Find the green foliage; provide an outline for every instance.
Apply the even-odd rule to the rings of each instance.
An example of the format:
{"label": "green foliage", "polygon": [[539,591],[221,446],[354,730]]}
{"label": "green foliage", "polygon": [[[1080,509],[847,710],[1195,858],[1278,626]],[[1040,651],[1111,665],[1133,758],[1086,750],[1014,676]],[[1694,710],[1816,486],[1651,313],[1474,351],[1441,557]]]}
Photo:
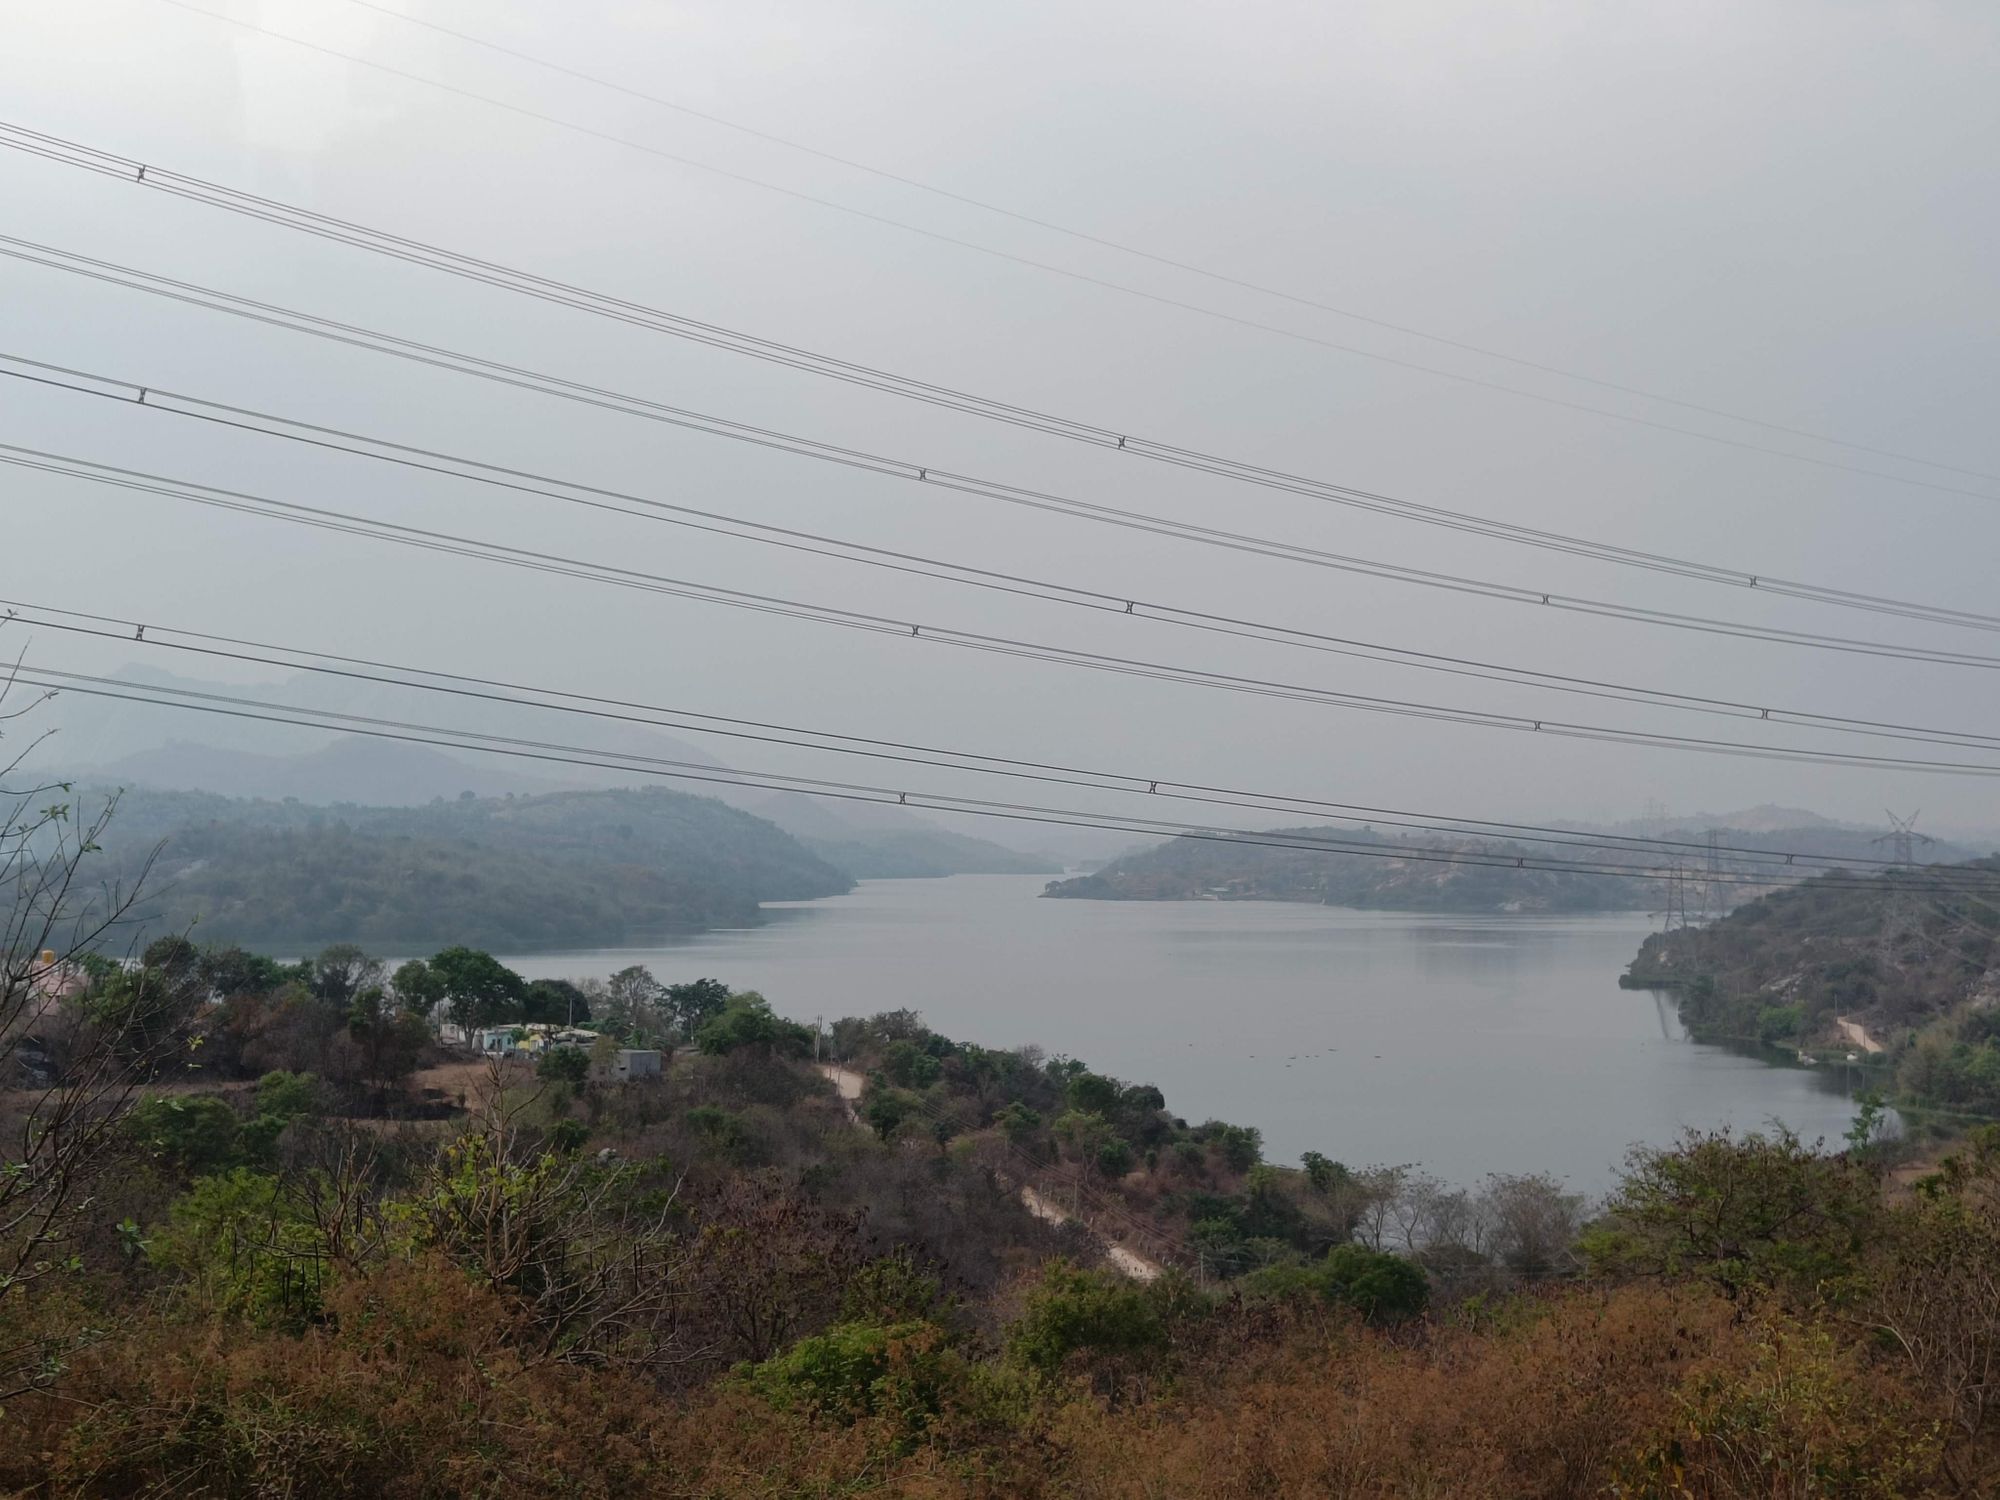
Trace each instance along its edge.
{"label": "green foliage", "polygon": [[240,1161],[242,1119],[226,1100],[212,1094],[145,1098],[129,1113],[124,1127],[140,1150],[186,1175],[196,1176],[224,1170]]}
{"label": "green foliage", "polygon": [[441,980],[422,959],[412,959],[399,966],[390,980],[397,1001],[408,1013],[426,1017],[444,997]]}
{"label": "green foliage", "polygon": [[924,1270],[906,1246],[870,1261],[857,1269],[843,1293],[841,1313],[845,1321],[883,1323],[942,1322],[948,1301],[937,1277]]}
{"label": "green foliage", "polygon": [[1069,1080],[1064,1098],[1070,1111],[1108,1117],[1118,1110],[1121,1100],[1121,1090],[1116,1080],[1099,1074],[1086,1072],[1078,1074]]}
{"label": "green foliage", "polygon": [[907,1089],[923,1089],[936,1082],[943,1072],[941,1062],[910,1040],[895,1040],[884,1050],[880,1067],[883,1074],[895,1086]]}
{"label": "green foliage", "polygon": [[558,1025],[589,1022],[592,1018],[588,997],[578,986],[567,980],[544,978],[528,982],[522,998],[522,1019],[528,1022]]}
{"label": "green foliage", "polygon": [[780,1409],[800,1409],[820,1420],[846,1424],[870,1417],[886,1418],[903,1445],[916,1439],[941,1413],[949,1390],[964,1379],[965,1362],[951,1350],[946,1332],[928,1323],[914,1321],[891,1324],[856,1322],[839,1323],[751,1369],[750,1384]]}
{"label": "green foliage", "polygon": [[1809,1297],[1838,1296],[1850,1285],[1881,1212],[1879,1185],[1873,1170],[1849,1157],[1828,1155],[1781,1128],[1771,1135],[1691,1132],[1674,1148],[1635,1148],[1603,1221],[1586,1235],[1583,1246],[1594,1270],[1694,1276],[1712,1281],[1732,1297],[1765,1288]]}
{"label": "green foliage", "polygon": [[324,1106],[324,1092],[319,1079],[310,1073],[295,1073],[279,1070],[265,1074],[258,1080],[255,1096],[257,1115],[284,1123],[321,1112]]}
{"label": "green foliage", "polygon": [[995,1122],[1002,1130],[1009,1142],[1018,1147],[1023,1146],[1034,1139],[1042,1124],[1042,1117],[1038,1112],[1017,1100],[1010,1103],[995,1116]]}
{"label": "green foliage", "polygon": [[666,986],[664,993],[665,1008],[682,1036],[692,1037],[708,1022],[722,1014],[730,998],[729,988],[720,981],[708,978],[698,979]]}
{"label": "green foliage", "polygon": [[318,1237],[281,1191],[278,1178],[239,1167],[224,1174],[201,1177],[171,1208],[167,1226],[148,1243],[148,1252],[158,1263],[181,1272],[187,1279],[186,1293],[203,1308],[258,1321],[300,1324],[318,1311],[325,1271]]}
{"label": "green foliage", "polygon": [[1313,1189],[1323,1195],[1329,1194],[1352,1181],[1352,1174],[1346,1166],[1316,1151],[1307,1151],[1301,1155],[1301,1164]]}
{"label": "green foliage", "polygon": [[1073,1355],[1108,1356],[1142,1363],[1164,1357],[1170,1340],[1157,1284],[1136,1283],[1114,1273],[1081,1269],[1061,1260],[1047,1265],[1039,1282],[1029,1291],[1021,1316],[1008,1328],[1006,1346],[1009,1358],[1046,1377],[1058,1374]]}
{"label": "green foliage", "polygon": [[1351,1243],[1333,1247],[1322,1261],[1310,1264],[1290,1262],[1255,1270],[1243,1279],[1243,1289],[1252,1297],[1277,1300],[1305,1296],[1316,1297],[1328,1303],[1352,1308],[1373,1323],[1395,1323],[1421,1314],[1429,1298],[1429,1284],[1425,1271],[1411,1260]]}
{"label": "green foliage", "polygon": [[1755,1020],[1757,1038],[1767,1043],[1791,1042],[1797,1040],[1805,1019],[1803,1008],[1796,1004],[1762,1006],[1758,1011]]}
{"label": "green foliage", "polygon": [[915,1097],[901,1090],[871,1088],[861,1110],[863,1121],[885,1142],[891,1139],[906,1122],[920,1115]]}
{"label": "green foliage", "polygon": [[1254,1127],[1237,1126],[1210,1119],[1194,1130],[1194,1139],[1215,1145],[1225,1163],[1232,1171],[1247,1172],[1262,1160],[1262,1132]]}
{"label": "green foliage", "polygon": [[428,971],[452,1021],[467,1031],[519,1018],[526,986],[521,977],[485,952],[460,946],[443,949],[429,960]]}
{"label": "green foliage", "polygon": [[700,1027],[695,1037],[696,1045],[705,1055],[720,1056],[748,1047],[757,1047],[773,1054],[800,1055],[811,1046],[811,1034],[809,1029],[775,1015],[764,997],[753,992],[732,994],[724,1009]]}
{"label": "green foliage", "polygon": [[579,1086],[587,1079],[590,1069],[590,1055],[580,1047],[560,1046],[547,1049],[538,1060],[536,1067],[537,1077],[545,1081]]}

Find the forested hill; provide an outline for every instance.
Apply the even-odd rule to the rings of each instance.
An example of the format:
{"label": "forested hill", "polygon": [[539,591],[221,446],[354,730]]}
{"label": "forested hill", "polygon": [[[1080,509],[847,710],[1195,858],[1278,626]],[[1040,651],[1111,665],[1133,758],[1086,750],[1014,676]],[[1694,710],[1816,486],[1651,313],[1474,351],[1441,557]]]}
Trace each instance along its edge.
{"label": "forested hill", "polygon": [[[1774,867],[1769,859],[1740,851],[1779,850],[1820,857],[1880,857],[1872,831],[1820,823],[1787,830],[1668,826],[1652,837],[1672,842],[1644,847],[1609,836],[1601,843],[1591,841],[1591,830],[1575,829],[1569,846],[1422,833],[1401,838],[1363,827],[1306,827],[1246,835],[1243,841],[1183,837],[1113,861],[1092,875],[1051,883],[1044,894],[1065,898],[1121,900],[1245,899],[1303,902],[1366,908],[1465,912],[1651,910],[1664,905],[1671,866],[1677,855],[1690,881],[1698,881],[1710,862],[1731,883],[1717,888],[1717,899],[1734,904],[1794,882],[1756,883]],[[1375,846],[1370,853],[1319,852],[1252,842],[1257,838],[1320,839]],[[1534,868],[1553,860],[1632,869],[1634,875],[1582,873]],[[1941,859],[1968,859],[1973,851],[1941,843],[1934,849]],[[1419,856],[1441,850],[1484,863],[1452,863]],[[1708,853],[1710,835],[1722,849]]]}
{"label": "forested hill", "polygon": [[[1442,848],[1444,840],[1430,839],[1420,846],[1367,830],[1321,827],[1276,830],[1271,837],[1332,839],[1378,846],[1381,853],[1328,853],[1229,840],[1183,838],[1115,860],[1094,874],[1050,883],[1044,894],[1057,898],[1124,900],[1267,900],[1375,908],[1469,912],[1513,910],[1584,911],[1642,908],[1658,893],[1652,880],[1441,862],[1410,857],[1408,850]],[[1455,841],[1469,858],[1548,858],[1549,850],[1485,841]]]}
{"label": "forested hill", "polygon": [[1697,1033],[1758,1038],[1787,1045],[1854,1044],[1837,1026],[1842,1016],[1866,1029],[1872,1041],[1905,1058],[1903,1086],[1918,1096],[1971,1101],[1936,1079],[1910,1071],[1917,1054],[1962,1054],[1958,1061],[1987,1076],[1991,1104],[2000,1100],[2000,946],[2000,902],[1982,892],[1960,896],[1949,889],[1976,871],[2000,885],[2000,857],[1958,865],[1892,873],[1859,885],[1823,877],[1762,897],[1710,924],[1653,934],[1633,962],[1629,983],[1670,985],[1681,993],[1683,1016]]}
{"label": "forested hill", "polygon": [[129,879],[149,850],[165,841],[140,914],[160,930],[193,927],[202,942],[234,942],[283,950],[344,941],[391,949],[458,943],[501,950],[639,942],[670,933],[757,922],[759,902],[824,897],[851,889],[853,879],[765,820],[707,798],[651,788],[439,801],[420,807],[309,806],[301,803],[143,790],[126,792],[104,842],[114,867]]}

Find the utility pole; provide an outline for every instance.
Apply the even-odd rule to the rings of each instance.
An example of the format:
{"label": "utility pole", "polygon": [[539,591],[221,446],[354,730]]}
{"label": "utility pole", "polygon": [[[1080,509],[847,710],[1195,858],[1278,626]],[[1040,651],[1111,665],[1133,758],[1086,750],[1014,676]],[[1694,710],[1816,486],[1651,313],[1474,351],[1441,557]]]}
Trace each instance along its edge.
{"label": "utility pole", "polygon": [[821,1062],[821,1040],[823,1029],[823,1016],[816,1014],[814,1033],[814,1062],[816,1066]]}

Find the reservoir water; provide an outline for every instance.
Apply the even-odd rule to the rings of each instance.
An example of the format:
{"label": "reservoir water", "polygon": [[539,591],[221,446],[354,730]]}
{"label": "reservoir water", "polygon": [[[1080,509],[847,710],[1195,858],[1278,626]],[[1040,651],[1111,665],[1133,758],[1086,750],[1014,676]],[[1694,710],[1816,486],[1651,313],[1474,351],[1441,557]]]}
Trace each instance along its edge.
{"label": "reservoir water", "polygon": [[1289,1162],[1310,1148],[1353,1165],[1410,1163],[1464,1185],[1490,1172],[1551,1171],[1586,1193],[1605,1190],[1630,1143],[1667,1143],[1685,1127],[1788,1125],[1806,1137],[1838,1138],[1854,1114],[1846,1069],[1783,1066],[1685,1039],[1669,997],[1619,989],[1617,979],[1651,925],[1643,915],[1456,917],[1268,903],[1044,901],[1040,876],[867,881],[845,897],[771,908],[768,926],[705,934],[653,947],[505,957],[529,977],[600,977],[641,962],[666,983],[705,975],[764,993],[780,1013],[805,1021],[908,1007],[950,1037],[1001,1048],[1031,1042],[1130,1081],[1157,1083],[1178,1115],[1259,1126],[1270,1160]]}

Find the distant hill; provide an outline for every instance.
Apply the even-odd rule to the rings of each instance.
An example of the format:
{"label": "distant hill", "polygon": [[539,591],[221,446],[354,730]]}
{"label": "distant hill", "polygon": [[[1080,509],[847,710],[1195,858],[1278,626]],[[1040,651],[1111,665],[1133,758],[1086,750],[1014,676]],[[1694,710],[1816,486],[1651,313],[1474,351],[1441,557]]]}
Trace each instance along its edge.
{"label": "distant hill", "polygon": [[882,803],[833,801],[795,793],[774,793],[744,804],[798,838],[827,861],[862,879],[939,877],[956,874],[1057,874],[1063,869],[1061,860],[1022,852],[982,838],[949,830],[906,808]]}
{"label": "distant hill", "polygon": [[[1696,888],[1708,867],[1708,834],[1719,844],[1823,856],[1882,857],[1871,830],[1846,828],[1823,820],[1815,826],[1777,830],[1685,829],[1659,836],[1678,839],[1681,849],[1618,845],[1615,840],[1572,847],[1427,834],[1395,837],[1373,830],[1336,827],[1277,829],[1273,836],[1336,840],[1377,846],[1369,853],[1322,852],[1225,839],[1180,838],[1111,862],[1093,874],[1052,883],[1044,894],[1057,898],[1127,900],[1270,900],[1387,909],[1463,911],[1581,911],[1656,908],[1663,904],[1676,856]],[[1733,882],[1714,888],[1717,904],[1732,905],[1793,881],[1739,883],[1748,873],[1769,874],[1770,863],[1724,852],[1714,856],[1716,871]],[[1631,868],[1633,876],[1507,867],[1515,858],[1544,862],[1554,859]],[[1448,863],[1414,856],[1438,849],[1495,864]],[[1940,858],[1968,858],[1972,851],[1941,844],[1934,850]]]}
{"label": "distant hill", "polygon": [[113,873],[129,879],[154,845],[165,844],[138,914],[155,930],[192,927],[198,938],[290,952],[348,939],[379,949],[413,949],[456,943],[513,950],[641,942],[675,932],[757,923],[760,902],[809,899],[850,890],[852,879],[768,822],[708,798],[648,788],[499,798],[459,798],[418,807],[316,806],[188,792],[127,791],[105,841]]}
{"label": "distant hill", "polygon": [[1409,851],[1447,847],[1499,858],[1531,855],[1546,858],[1549,851],[1486,841],[1427,839],[1421,845],[1363,829],[1320,827],[1276,830],[1273,835],[1295,839],[1317,837],[1377,846],[1379,853],[1325,853],[1246,842],[1181,838],[1113,861],[1093,874],[1050,883],[1044,894],[1053,898],[1127,900],[1269,900],[1360,907],[1471,912],[1511,910],[1582,911],[1643,908],[1656,894],[1652,882],[1613,877],[1411,859]]}
{"label": "distant hill", "polygon": [[347,803],[381,806],[410,806],[467,793],[482,797],[550,792],[563,789],[565,783],[517,773],[510,766],[467,762],[426,746],[383,740],[346,738],[301,754],[278,755],[178,741],[132,753],[86,773],[92,781],[170,790],[204,791],[275,800],[291,799],[325,805]]}

